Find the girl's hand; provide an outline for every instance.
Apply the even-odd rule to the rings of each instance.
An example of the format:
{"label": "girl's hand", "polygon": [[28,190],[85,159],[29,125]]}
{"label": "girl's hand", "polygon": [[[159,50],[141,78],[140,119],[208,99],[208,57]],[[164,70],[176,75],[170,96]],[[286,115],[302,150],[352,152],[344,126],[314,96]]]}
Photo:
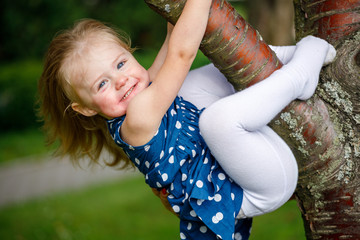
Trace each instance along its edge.
{"label": "girl's hand", "polygon": [[163,189],[160,191],[156,190],[158,189],[152,188],[153,193],[158,197],[159,197],[162,203],[166,209],[175,215],[178,216],[174,211],[171,206],[169,202],[168,201],[167,197],[169,194],[165,191],[167,190]]}

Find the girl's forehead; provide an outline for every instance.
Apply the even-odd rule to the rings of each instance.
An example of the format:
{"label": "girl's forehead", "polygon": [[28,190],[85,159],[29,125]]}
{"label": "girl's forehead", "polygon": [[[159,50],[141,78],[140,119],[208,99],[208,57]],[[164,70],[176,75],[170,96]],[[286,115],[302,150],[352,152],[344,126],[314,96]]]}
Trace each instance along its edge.
{"label": "girl's forehead", "polygon": [[128,51],[118,42],[114,40],[100,37],[101,38],[94,39],[88,42],[86,47],[83,50],[83,55],[86,55],[91,58],[93,57],[97,57],[100,53],[102,55],[104,54],[113,55],[111,54],[116,54],[119,52],[127,53]]}

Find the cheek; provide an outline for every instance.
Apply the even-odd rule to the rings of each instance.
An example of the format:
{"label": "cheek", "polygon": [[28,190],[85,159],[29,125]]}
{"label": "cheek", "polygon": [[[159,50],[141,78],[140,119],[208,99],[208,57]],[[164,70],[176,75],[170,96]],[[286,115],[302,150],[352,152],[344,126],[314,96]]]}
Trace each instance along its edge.
{"label": "cheek", "polygon": [[96,108],[100,108],[98,109],[103,112],[104,109],[106,109],[106,107],[111,105],[111,102],[109,101],[112,99],[107,96],[105,97],[94,98],[93,101],[94,105],[98,107]]}

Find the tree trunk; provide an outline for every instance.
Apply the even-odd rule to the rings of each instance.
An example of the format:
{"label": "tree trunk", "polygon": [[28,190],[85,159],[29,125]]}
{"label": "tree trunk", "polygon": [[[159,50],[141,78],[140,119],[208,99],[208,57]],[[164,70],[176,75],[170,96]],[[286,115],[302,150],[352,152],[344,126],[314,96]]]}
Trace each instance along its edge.
{"label": "tree trunk", "polygon": [[[299,180],[297,189],[295,194],[302,213],[307,239],[360,239],[360,52],[360,0],[294,0],[295,7],[297,39],[310,34],[326,39],[337,48],[337,56],[335,62],[322,70],[320,82],[315,95],[309,101],[294,101],[271,123],[271,127],[286,141],[295,154],[299,167]],[[276,57],[256,33],[234,10],[228,3],[221,0],[214,0],[210,15],[208,26],[201,48],[204,53],[225,75],[238,91],[265,78],[282,65]],[[175,23],[186,0],[145,0],[150,6],[170,21]]]}
{"label": "tree trunk", "polygon": [[[308,112],[297,114],[306,119],[300,126],[304,126],[301,136],[307,137],[307,144],[303,148],[299,142],[295,147],[300,147],[308,152],[308,158],[305,153],[297,160],[300,167],[300,176],[296,193],[301,210],[308,239],[360,239],[360,64],[359,60],[360,52],[360,0],[295,0],[295,5],[297,40],[308,34],[317,36],[327,40],[337,48],[337,56],[335,62],[328,67],[323,69],[319,86],[315,97],[309,103]],[[322,113],[322,118],[318,118],[315,108]]]}

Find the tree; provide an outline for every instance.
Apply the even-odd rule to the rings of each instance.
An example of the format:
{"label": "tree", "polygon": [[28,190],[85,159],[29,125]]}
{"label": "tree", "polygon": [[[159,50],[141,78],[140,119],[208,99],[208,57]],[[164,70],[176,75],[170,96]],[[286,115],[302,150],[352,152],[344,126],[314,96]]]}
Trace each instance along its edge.
{"label": "tree", "polygon": [[[360,239],[360,51],[360,0],[294,0],[296,32],[297,39],[310,34],[323,38],[333,44],[337,50],[337,56],[335,62],[322,70],[319,85],[314,96],[308,101],[293,101],[270,125],[287,143],[291,148],[296,157],[299,167],[299,180],[295,195],[302,214],[307,239]],[[254,29],[246,23],[226,1],[220,0],[214,0],[209,19],[208,27],[201,46],[201,50],[220,70],[234,86],[238,91],[265,78],[282,65]],[[186,0],[144,0],[148,5],[172,23],[177,21]]]}

